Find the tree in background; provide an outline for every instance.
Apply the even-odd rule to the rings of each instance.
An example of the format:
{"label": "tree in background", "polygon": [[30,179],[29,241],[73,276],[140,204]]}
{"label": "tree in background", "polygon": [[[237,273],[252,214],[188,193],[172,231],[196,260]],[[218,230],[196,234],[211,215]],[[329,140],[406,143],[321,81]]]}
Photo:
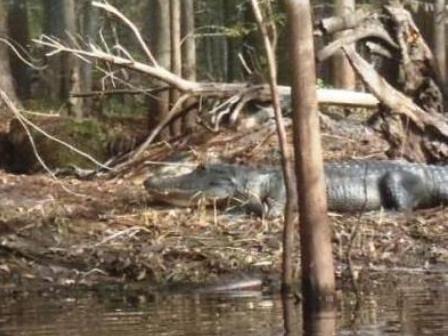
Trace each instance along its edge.
{"label": "tree in background", "polygon": [[[333,56],[332,63],[333,84],[337,88],[354,90],[356,85],[356,79],[355,74],[346,56],[340,51]],[[335,0],[335,16],[342,16],[352,14],[355,10],[355,0]]]}
{"label": "tree in background", "polygon": [[[158,63],[162,67],[169,69],[171,68],[171,47],[170,16],[170,1],[164,0],[148,0],[148,8],[149,14],[147,23],[151,48]],[[149,104],[149,127],[151,128],[159,122],[169,111],[170,98],[169,91],[163,91],[154,95]],[[160,135],[165,138],[169,135],[165,132]]]}
{"label": "tree in background", "polygon": [[[50,90],[50,94],[54,100],[63,102],[67,105],[68,109],[66,110],[68,114],[81,118],[83,114],[81,100],[79,99],[69,98],[72,91],[81,91],[81,68],[79,59],[68,53],[61,53],[50,58],[48,63],[49,67],[47,82],[51,85]],[[44,32],[46,35],[53,36],[73,46],[74,41],[77,37],[78,30],[76,23],[76,9],[74,0],[44,0]]]}
{"label": "tree in background", "polygon": [[[83,39],[88,43],[95,43],[97,39],[99,25],[98,12],[97,8],[93,7],[90,0],[85,0],[82,4],[81,15],[81,22],[80,33]],[[94,71],[93,63],[85,62],[80,63],[81,69],[80,71],[81,75],[81,86],[83,91],[88,92],[93,89],[93,69]],[[85,113],[92,115],[95,113],[99,113],[102,111],[92,111],[92,98],[85,97],[83,101],[83,109]]]}
{"label": "tree in background", "polygon": [[[175,0],[166,1],[162,0],[152,0],[148,1],[149,17],[147,28],[151,46],[158,64],[166,69],[170,69],[172,73],[190,80],[196,80],[196,46],[194,33],[195,21],[194,0],[189,0],[185,1]],[[168,112],[170,108],[179,98],[179,92],[175,89],[168,90],[157,93],[154,98],[150,99],[149,123],[151,128],[155,126]],[[170,130],[171,135],[176,136],[180,135],[186,128],[191,128],[195,122],[194,114],[190,114],[185,118],[179,118],[172,123]],[[166,131],[160,135],[165,138],[170,134]]]}
{"label": "tree in background", "polygon": [[[183,78],[194,81],[196,80],[196,44],[194,35],[195,25],[195,21],[194,0],[181,0],[182,9],[181,23],[182,41],[181,45],[182,55],[182,74]],[[185,129],[190,129],[194,128],[196,121],[197,110],[193,110],[187,114],[184,123]],[[191,102],[187,102],[188,106]]]}
{"label": "tree in background", "polygon": [[[0,87],[9,97],[14,103],[20,106],[21,105],[16,93],[14,85],[9,58],[9,53],[7,44],[1,40],[0,45]],[[8,12],[4,1],[0,1],[0,37],[7,40],[8,36],[7,32],[8,30]]]}
{"label": "tree in background", "polygon": [[[16,0],[8,2],[8,27],[9,39],[21,50],[28,52],[29,48],[30,38],[28,21],[27,2],[26,0]],[[15,80],[15,86],[17,94],[22,101],[30,98],[30,72],[28,66],[23,62],[10,50],[9,60],[13,77]]]}
{"label": "tree in background", "polygon": [[[227,82],[246,80],[261,82],[266,72],[266,66],[260,46],[260,40],[253,37],[257,26],[250,17],[251,11],[247,9],[247,2],[242,0],[182,0],[181,30],[182,76],[188,79],[191,73],[197,73],[198,78]],[[68,35],[77,36],[87,42],[92,41],[101,45],[98,32],[102,32],[106,40],[110,41],[111,31],[108,24],[114,20],[99,21],[96,10],[92,8],[89,0],[76,1],[52,0],[31,1],[23,0],[3,1],[3,6],[10,4],[8,8],[10,20],[8,36],[26,47],[27,35],[38,37],[42,31],[63,41],[70,42]],[[59,110],[61,102],[68,103],[71,115],[83,116],[86,110],[91,110],[88,97],[81,100],[86,105],[79,109],[81,99],[70,99],[70,91],[90,92],[92,88],[92,75],[94,64],[85,63],[66,54],[60,54],[48,58],[48,67],[41,75],[41,84],[34,80],[32,88],[48,86],[47,90],[33,90],[34,98],[41,99],[50,97],[55,109]],[[123,2],[118,0],[110,0],[138,26],[146,25],[151,48],[162,67],[171,70],[171,43],[169,1],[157,0],[129,0],[124,7]],[[284,37],[284,14],[274,1],[274,16],[279,28],[278,58],[279,62],[279,83],[286,83],[290,73],[286,56],[287,44]],[[414,12],[421,26],[429,26],[431,34],[426,36],[432,43],[436,55],[444,51],[443,47],[437,49],[437,45],[446,45],[443,38],[438,32],[433,39],[435,2],[429,3],[429,9],[419,3]],[[14,57],[10,57],[12,74],[19,98],[29,97],[29,79],[31,71]],[[158,92],[150,104],[150,125],[155,125],[170,107],[169,91]],[[346,62],[335,59],[335,86],[353,88],[354,82],[351,69]],[[323,15],[329,15],[334,3],[337,8],[346,10],[356,2],[352,0],[327,0],[314,2],[316,19]],[[129,29],[117,26],[121,44],[133,54],[138,49],[130,35]],[[110,96],[110,106],[115,111],[122,111],[119,105],[125,98],[143,106],[134,96]],[[323,62],[321,77],[326,82],[331,80],[328,71],[330,64]],[[148,86],[141,77],[135,81],[141,89]],[[186,120],[189,129],[194,123],[195,118],[190,115]],[[244,63],[254,76],[244,76]],[[359,6],[371,6],[372,4],[365,1],[359,2]],[[443,21],[439,20],[439,33],[443,32]],[[445,72],[442,67],[444,62],[439,60],[442,77]],[[142,11],[143,6],[147,6],[150,10]],[[128,105],[127,111],[136,111]],[[187,61],[193,57],[198,61]],[[190,72],[186,67],[196,69]],[[187,63],[197,65],[192,68]],[[97,78],[104,75],[98,72]],[[32,45],[31,52],[36,51]],[[192,56],[196,50],[198,55]]]}

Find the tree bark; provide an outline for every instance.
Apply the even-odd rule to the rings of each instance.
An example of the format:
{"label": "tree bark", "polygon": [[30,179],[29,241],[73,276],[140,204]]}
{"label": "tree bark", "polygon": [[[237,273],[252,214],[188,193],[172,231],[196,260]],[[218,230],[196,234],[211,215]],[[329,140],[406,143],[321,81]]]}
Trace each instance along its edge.
{"label": "tree bark", "polygon": [[[196,79],[196,44],[194,35],[195,21],[194,0],[182,0],[181,28],[182,32],[182,77],[188,80],[195,81]],[[195,127],[196,123],[197,109],[195,109],[188,113],[185,119],[184,123],[185,129],[191,129]],[[187,102],[188,106],[192,102]]]}
{"label": "tree bark", "polygon": [[[68,110],[68,114],[80,120],[83,116],[82,99],[70,96],[71,92],[79,92],[84,91],[81,87],[82,74],[81,73],[81,61],[74,55],[65,55],[63,59],[63,89],[62,96],[65,101],[67,101]],[[64,0],[64,5],[63,9],[65,30],[63,35],[68,44],[72,44],[72,39],[76,38],[78,32],[76,18],[77,12],[76,14],[75,0]]]}
{"label": "tree bark", "polygon": [[[27,8],[27,0],[16,0],[9,2],[8,15],[8,27],[9,37],[24,50],[28,50],[28,45],[30,41]],[[9,55],[12,74],[15,81],[16,92],[21,100],[25,100],[30,98],[30,71],[28,71],[28,66],[21,61],[15,54],[14,52],[10,51]]]}
{"label": "tree bark", "polygon": [[302,281],[302,288],[303,296],[306,301],[333,301],[335,293],[335,282],[332,256],[331,235],[327,214],[327,205],[319,126],[319,120],[317,112],[317,103],[315,62],[310,0],[286,0],[287,17],[289,31],[290,61],[292,80],[293,134],[296,165],[297,187],[299,198]]}
{"label": "tree bark", "polygon": [[[83,4],[82,13],[82,29],[81,33],[84,39],[88,42],[95,43],[97,34],[99,28],[98,15],[98,9],[91,5],[91,0],[85,0]],[[83,92],[91,92],[93,89],[93,64],[88,62],[83,62],[80,64],[81,68],[81,84]],[[94,110],[93,98],[85,97],[83,100],[83,109],[85,113],[87,112],[92,115],[96,113],[98,118],[101,114],[101,109],[99,106],[98,110]]]}
{"label": "tree bark", "polygon": [[[181,41],[181,11],[180,0],[170,0],[170,9],[171,45],[171,72],[177,75],[177,76],[181,76],[182,68]],[[178,118],[171,123],[171,132],[173,136],[179,136],[182,132],[182,118]],[[180,92],[175,88],[171,88],[170,93],[170,105],[173,106],[180,97]]]}
{"label": "tree bark", "polygon": [[[356,86],[356,79],[355,74],[352,68],[345,55],[340,51],[339,51],[333,56],[332,63],[334,85],[336,88],[354,90]],[[346,16],[355,13],[355,0],[335,0],[335,15],[339,17]],[[343,32],[341,33],[336,33],[336,38],[343,36],[343,34],[350,34],[350,32]]]}
{"label": "tree bark", "polygon": [[[170,1],[166,0],[149,0],[149,19],[148,24],[149,36],[151,48],[158,63],[162,67],[166,69],[171,69],[171,49],[170,16]],[[169,91],[163,91],[158,93],[155,97],[149,100],[149,104],[148,125],[150,129],[154,128],[163,118],[169,111]],[[169,135],[169,131],[164,131],[159,135],[163,138],[167,138]],[[162,82],[156,80],[155,84],[162,85]]]}
{"label": "tree bark", "polygon": [[[21,106],[20,102],[16,94],[14,86],[14,81],[12,75],[9,57],[8,47],[5,43],[0,41],[0,86],[4,92],[8,95],[11,101],[17,106]],[[5,8],[4,2],[0,1],[0,38],[8,38],[7,29],[7,8]],[[0,110],[0,116],[4,114],[2,107]]]}
{"label": "tree bark", "polygon": [[440,77],[445,85],[446,79],[446,32],[445,34],[446,14],[445,16],[446,8],[445,10],[446,1],[445,0],[435,0],[434,17],[434,53]]}
{"label": "tree bark", "polygon": [[[64,26],[63,13],[63,4],[61,0],[43,0],[44,8],[44,17],[43,32],[47,35],[62,39],[63,37]],[[47,68],[45,69],[44,78],[48,93],[49,98],[54,101],[60,101],[61,99],[63,88],[62,67],[64,54],[59,54],[51,57],[48,60]]]}

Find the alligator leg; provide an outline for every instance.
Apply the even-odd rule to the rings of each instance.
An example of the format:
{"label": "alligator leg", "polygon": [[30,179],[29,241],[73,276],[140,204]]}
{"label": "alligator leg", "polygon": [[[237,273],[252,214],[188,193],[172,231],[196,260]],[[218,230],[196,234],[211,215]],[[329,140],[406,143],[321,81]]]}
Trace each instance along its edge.
{"label": "alligator leg", "polygon": [[382,180],[380,185],[383,202],[386,208],[394,209],[400,211],[413,209],[425,202],[428,196],[428,192],[426,182],[421,176],[411,172],[393,171],[386,174]]}
{"label": "alligator leg", "polygon": [[246,201],[243,205],[247,212],[256,214],[258,216],[268,218],[273,218],[283,216],[284,212],[285,202],[271,197],[266,197],[265,199],[261,199],[255,195],[251,195]]}

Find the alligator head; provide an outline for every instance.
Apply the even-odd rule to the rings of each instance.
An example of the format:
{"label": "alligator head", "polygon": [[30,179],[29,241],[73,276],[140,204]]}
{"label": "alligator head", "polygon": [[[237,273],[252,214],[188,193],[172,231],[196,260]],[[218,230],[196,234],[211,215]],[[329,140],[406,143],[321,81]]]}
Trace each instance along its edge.
{"label": "alligator head", "polygon": [[144,185],[149,194],[159,201],[178,206],[188,207],[196,204],[201,200],[209,204],[231,199],[236,193],[236,187],[235,174],[233,174],[234,167],[227,165],[209,165],[208,167],[200,166],[191,172],[183,175],[167,177],[151,177],[144,182]]}

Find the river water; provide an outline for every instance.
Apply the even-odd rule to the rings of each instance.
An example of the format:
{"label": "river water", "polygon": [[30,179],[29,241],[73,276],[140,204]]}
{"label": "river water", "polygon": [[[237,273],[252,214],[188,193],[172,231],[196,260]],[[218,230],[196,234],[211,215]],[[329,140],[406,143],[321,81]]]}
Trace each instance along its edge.
{"label": "river water", "polygon": [[0,336],[13,335],[132,335],[229,335],[234,336],[245,335],[285,335],[287,329],[290,335],[430,335],[448,335],[448,271],[435,274],[420,273],[397,276],[393,279],[375,280],[371,294],[365,294],[357,304],[353,293],[344,292],[336,311],[327,311],[317,315],[303,314],[302,305],[291,300],[282,300],[279,295],[268,295],[252,292],[242,292],[232,296],[226,295],[182,294],[166,292],[147,293],[111,290],[89,291],[65,291],[61,293],[19,294],[2,298],[0,305]]}

